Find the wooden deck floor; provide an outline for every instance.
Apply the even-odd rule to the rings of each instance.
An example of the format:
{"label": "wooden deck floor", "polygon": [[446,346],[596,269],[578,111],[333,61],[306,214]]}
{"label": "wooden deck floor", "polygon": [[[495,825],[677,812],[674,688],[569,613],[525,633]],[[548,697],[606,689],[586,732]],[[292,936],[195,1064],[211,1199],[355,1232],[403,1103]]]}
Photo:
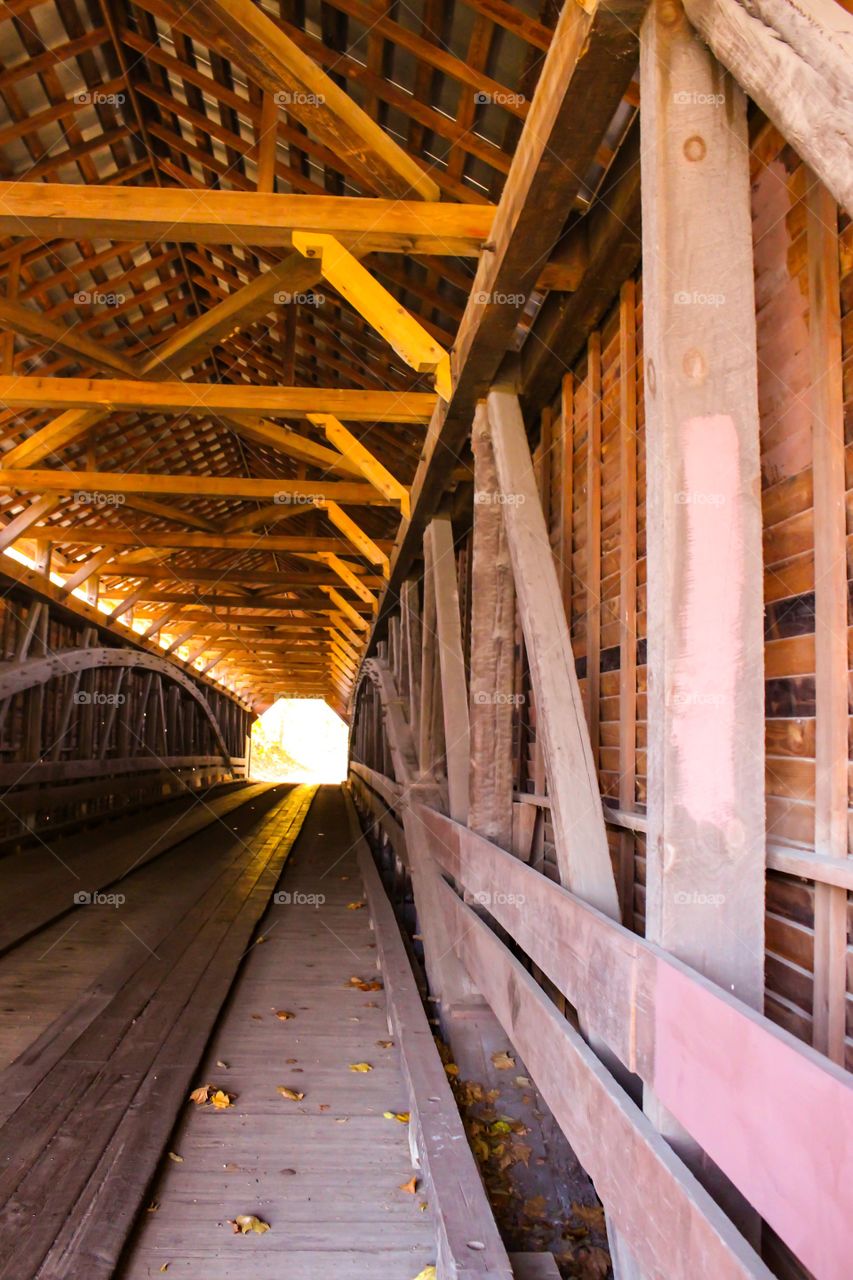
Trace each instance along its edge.
{"label": "wooden deck floor", "polygon": [[[293,901],[272,903],[260,928],[262,939],[246,958],[197,1074],[198,1086],[210,1082],[235,1095],[234,1106],[222,1111],[187,1103],[169,1147],[182,1161],[165,1158],[150,1197],[157,1211],[143,1213],[125,1265],[118,1272],[126,1280],[144,1280],[162,1273],[204,1280],[412,1280],[434,1257],[434,1227],[423,1197],[399,1190],[413,1176],[406,1125],[383,1117],[385,1112],[403,1112],[407,1103],[397,1050],[382,1043],[389,1040],[384,990],[364,992],[350,985],[350,978],[376,979],[376,954],[366,909],[349,909],[364,896],[339,790],[325,787],[318,793],[279,886]],[[271,1225],[265,1234],[234,1235],[227,1220],[253,1214]],[[280,1084],[305,1094],[301,1102],[284,1099],[276,1090]],[[372,1065],[369,1073],[349,1070],[359,1062]],[[276,1016],[280,1010],[295,1014],[285,1022]]]}

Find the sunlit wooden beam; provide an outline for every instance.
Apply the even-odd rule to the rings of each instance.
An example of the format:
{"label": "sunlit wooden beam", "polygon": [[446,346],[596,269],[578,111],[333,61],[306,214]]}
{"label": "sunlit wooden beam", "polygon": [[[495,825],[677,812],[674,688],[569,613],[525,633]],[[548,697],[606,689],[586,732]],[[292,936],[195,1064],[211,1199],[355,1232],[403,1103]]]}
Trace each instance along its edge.
{"label": "sunlit wooden beam", "polygon": [[407,487],[397,480],[363,443],[336,418],[332,415],[308,414],[308,420],[323,429],[329,442],[353,464],[364,477],[389,499],[394,498],[399,502],[402,515],[408,519],[410,512],[409,493]]}
{"label": "sunlit wooden beam", "polygon": [[247,500],[275,500],[285,508],[295,505],[304,511],[317,502],[384,506],[390,503],[373,485],[359,482],[314,481],[233,476],[229,477],[186,474],[171,475],[150,473],[23,469],[0,469],[0,490],[84,495],[82,501],[97,499],[98,495],[153,494],[181,497],[214,497]]}

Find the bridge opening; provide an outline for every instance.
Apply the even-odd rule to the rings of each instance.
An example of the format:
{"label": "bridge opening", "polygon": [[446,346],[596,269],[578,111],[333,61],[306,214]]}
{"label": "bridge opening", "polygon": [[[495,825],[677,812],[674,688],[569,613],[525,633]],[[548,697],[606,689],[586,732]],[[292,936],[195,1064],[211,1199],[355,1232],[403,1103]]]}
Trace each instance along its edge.
{"label": "bridge opening", "polygon": [[251,734],[250,777],[256,781],[327,784],[344,782],[347,772],[348,731],[345,724],[323,699],[315,698],[283,698],[276,700],[254,723]]}

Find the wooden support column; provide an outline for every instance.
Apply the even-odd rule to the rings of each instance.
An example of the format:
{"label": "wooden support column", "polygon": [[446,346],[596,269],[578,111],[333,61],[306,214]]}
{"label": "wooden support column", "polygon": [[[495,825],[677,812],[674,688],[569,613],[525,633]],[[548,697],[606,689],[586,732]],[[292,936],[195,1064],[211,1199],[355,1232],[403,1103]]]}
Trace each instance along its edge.
{"label": "wooden support column", "polygon": [[425,538],[429,540],[435,599],[437,644],[441,683],[450,814],[455,820],[465,824],[468,816],[469,738],[468,692],[463,650],[456,562],[451,522],[449,516],[437,516],[429,525]]}
{"label": "wooden support column", "polygon": [[[620,512],[620,584],[619,607],[620,631],[619,720],[619,806],[624,812],[634,811],[636,804],[637,677],[636,649],[637,645],[637,477],[636,400],[637,388],[636,365],[636,288],[633,279],[625,282],[621,291],[619,308],[620,330],[620,417],[619,440]],[[633,927],[633,901],[635,833],[626,829],[620,833],[619,889],[623,923],[629,928]]]}
{"label": "wooden support column", "polygon": [[[648,673],[648,813],[646,936],[758,1010],[763,1002],[765,855],[764,766],[763,572],[755,308],[745,96],[694,33],[676,0],[655,0],[641,32],[643,295],[647,453]],[[696,1146],[651,1096],[645,1106],[659,1128],[751,1236],[757,1221]]]}
{"label": "wooden support column", "polygon": [[[836,205],[827,190],[814,179],[805,199],[809,276],[809,320],[814,501],[815,653],[815,853],[846,860],[848,852],[848,694],[847,667],[848,588],[845,489],[845,450],[839,274]],[[842,1065],[845,1060],[847,925],[847,891],[836,886],[815,883],[813,1037],[815,1047]]]}
{"label": "wooden support column", "polygon": [[488,398],[488,413],[508,542],[537,711],[537,734],[541,734],[548,776],[557,859],[562,882],[576,894],[613,918],[619,919],[618,900],[605,829],[600,794],[558,579],[536,484],[518,396],[508,391],[492,391]]}
{"label": "wooden support column", "polygon": [[649,775],[647,935],[753,1006],[762,1006],[765,834],[762,561],[756,343],[745,96],[700,41],[673,0],[657,0],[642,28],[643,113],[642,118],[645,386],[648,491]]}
{"label": "wooden support column", "polygon": [[596,329],[588,341],[586,386],[587,402],[586,514],[586,570],[585,575],[586,661],[585,702],[593,759],[597,765],[599,753],[600,692],[601,558],[601,334]]}
{"label": "wooden support column", "polygon": [[514,694],[515,618],[515,594],[500,497],[500,491],[485,403],[476,410],[472,439],[475,468],[472,584],[470,705],[470,780],[469,827],[508,851],[513,845],[513,772],[512,739]]}

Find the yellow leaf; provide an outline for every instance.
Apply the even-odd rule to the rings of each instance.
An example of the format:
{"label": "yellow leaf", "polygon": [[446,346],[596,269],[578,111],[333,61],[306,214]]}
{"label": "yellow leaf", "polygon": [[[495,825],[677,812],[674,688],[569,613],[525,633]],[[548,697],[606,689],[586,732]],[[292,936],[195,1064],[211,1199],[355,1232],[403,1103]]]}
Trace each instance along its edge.
{"label": "yellow leaf", "polygon": [[394,1040],[380,1040],[376,1042],[378,1047],[385,1049],[389,1049],[394,1046]]}
{"label": "yellow leaf", "polygon": [[424,1268],[413,1280],[436,1280],[436,1270],[435,1266],[431,1265]]}
{"label": "yellow leaf", "polygon": [[452,1078],[459,1076],[459,1068],[457,1064],[451,1062],[446,1064],[444,1068],[447,1075]]}
{"label": "yellow leaf", "polygon": [[399,1186],[400,1190],[409,1194],[415,1195],[417,1191],[417,1184],[418,1180],[416,1175],[413,1175],[409,1181]]}
{"label": "yellow leaf", "polygon": [[285,1010],[277,1010],[275,1016],[281,1021],[286,1021],[295,1017],[295,1013]]}
{"label": "yellow leaf", "polygon": [[177,1163],[182,1163],[184,1159],[183,1157],[171,1151],[168,1153],[168,1157],[173,1161]]}
{"label": "yellow leaf", "polygon": [[217,1089],[213,1094],[210,1100],[213,1106],[218,1109],[228,1109],[232,1104],[232,1099],[230,1095],[224,1091]]}
{"label": "yellow leaf", "polygon": [[371,1064],[364,1062],[358,1062],[360,1063],[349,1064],[349,1070],[358,1073],[364,1073],[374,1070]]}
{"label": "yellow leaf", "polygon": [[384,1118],[389,1119],[394,1119],[401,1123],[408,1123],[410,1119],[410,1113],[408,1112],[395,1113],[390,1111],[387,1111],[383,1113]]}
{"label": "yellow leaf", "polygon": [[500,1070],[506,1070],[515,1067],[516,1063],[514,1058],[507,1051],[498,1051],[492,1054],[491,1059],[494,1066]]}
{"label": "yellow leaf", "polygon": [[277,1087],[277,1092],[282,1096],[287,1099],[295,1101],[300,1101],[305,1097],[304,1093],[279,1084]]}
{"label": "yellow leaf", "polygon": [[166,1261],[159,1269],[160,1273],[165,1273],[168,1269],[170,1264]]}
{"label": "yellow leaf", "polygon": [[197,1105],[203,1105],[207,1103],[209,1094],[212,1086],[209,1083],[194,1090],[190,1095],[190,1100]]}
{"label": "yellow leaf", "polygon": [[362,900],[363,901],[358,901],[347,904],[347,909],[353,911],[362,909],[366,906],[366,902]]}
{"label": "yellow leaf", "polygon": [[270,1230],[269,1224],[254,1215],[239,1215],[233,1220],[228,1220],[234,1233],[247,1234],[251,1232],[262,1234]]}

